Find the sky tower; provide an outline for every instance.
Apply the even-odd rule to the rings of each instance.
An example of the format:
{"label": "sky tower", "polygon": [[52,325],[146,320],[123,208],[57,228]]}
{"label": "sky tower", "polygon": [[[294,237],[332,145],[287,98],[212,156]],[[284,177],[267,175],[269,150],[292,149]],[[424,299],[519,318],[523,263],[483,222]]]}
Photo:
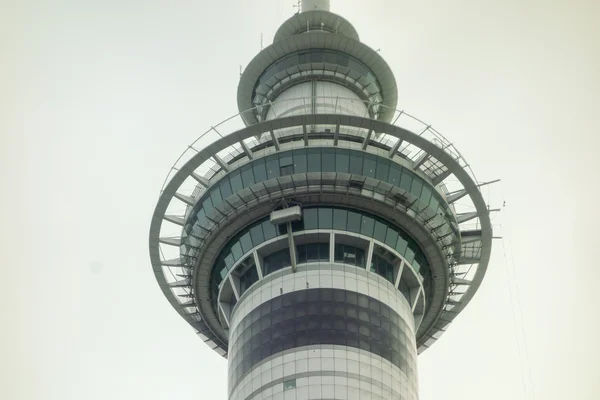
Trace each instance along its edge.
{"label": "sky tower", "polygon": [[360,42],[357,31],[348,20],[331,12],[328,0],[301,1],[301,10],[278,28],[272,45],[265,47],[247,66],[240,77],[237,100],[240,113],[207,131],[183,153],[167,177],[152,219],[149,243],[152,266],[161,289],[174,308],[192,326],[203,341],[228,360],[228,398],[232,400],[325,399],[418,399],[417,355],[432,345],[473,297],[485,274],[491,251],[492,231],[487,207],[471,169],[456,148],[433,128],[397,108],[397,89],[393,73],[379,53]]}

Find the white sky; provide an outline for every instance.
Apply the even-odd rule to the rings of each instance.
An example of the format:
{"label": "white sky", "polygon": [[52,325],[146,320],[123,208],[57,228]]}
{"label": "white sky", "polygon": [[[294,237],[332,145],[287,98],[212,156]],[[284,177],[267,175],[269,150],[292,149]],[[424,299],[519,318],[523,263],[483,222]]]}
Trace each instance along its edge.
{"label": "white sky", "polygon": [[[3,335],[0,359],[0,397],[14,399],[226,399],[226,361],[210,351],[164,299],[151,273],[147,242],[150,219],[163,179],[180,152],[204,130],[238,111],[235,98],[240,64],[246,65],[258,51],[261,31],[267,45],[280,23],[293,13],[293,0],[167,1],[49,1],[0,0],[0,152],[2,191],[0,205],[4,286],[1,304]],[[599,1],[344,1],[333,1],[332,9],[354,23],[364,43],[380,51],[395,72],[399,90],[399,107],[431,123],[457,145],[481,181],[501,178],[503,182],[483,191],[492,198],[491,208],[507,205],[494,222],[505,243],[496,240],[489,271],[477,296],[441,339],[419,358],[421,400],[600,399],[598,296],[594,292],[599,282],[597,225],[600,219],[598,208],[600,65]]]}

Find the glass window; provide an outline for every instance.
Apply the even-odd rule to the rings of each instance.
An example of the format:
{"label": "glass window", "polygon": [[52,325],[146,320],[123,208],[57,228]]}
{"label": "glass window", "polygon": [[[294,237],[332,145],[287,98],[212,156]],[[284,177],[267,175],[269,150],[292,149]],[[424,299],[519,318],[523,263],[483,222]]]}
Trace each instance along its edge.
{"label": "glass window", "polygon": [[243,189],[244,187],[242,181],[240,172],[239,171],[237,172],[233,172],[230,177],[231,188],[233,193],[235,193]]}
{"label": "glass window", "polygon": [[438,211],[437,210],[439,206],[439,201],[436,194],[434,193],[431,198],[430,202],[430,206],[434,211]]}
{"label": "glass window", "polygon": [[274,225],[273,225],[268,221],[261,223],[262,226],[265,240],[266,241],[273,238],[278,236],[277,230],[276,229]]}
{"label": "glass window", "polygon": [[410,192],[415,196],[418,197],[420,197],[422,191],[423,185],[422,181],[419,179],[413,179],[413,180]]}
{"label": "glass window", "polygon": [[267,175],[269,179],[275,178],[280,176],[279,165],[279,159],[277,155],[273,155],[266,157],[266,163]]}
{"label": "glass window", "polygon": [[327,148],[323,148],[322,151],[322,159],[321,163],[322,167],[322,171],[320,172],[335,172],[335,153],[334,149]]}
{"label": "glass window", "polygon": [[362,175],[363,156],[361,152],[353,151],[351,153],[350,151],[349,172],[352,174]]}
{"label": "glass window", "polygon": [[293,160],[292,153],[288,151],[288,152],[281,153],[279,156],[280,167],[292,166],[294,165]]}
{"label": "glass window", "polygon": [[302,150],[297,150],[293,152],[293,156],[294,168],[295,173],[303,173],[307,172],[307,161],[306,152]]}
{"label": "glass window", "polygon": [[231,268],[235,261],[232,254],[230,253],[225,256],[224,260],[227,270],[228,270]]}
{"label": "glass window", "polygon": [[259,224],[251,228],[250,233],[253,244],[256,246],[265,241],[263,233],[262,224]]}
{"label": "glass window", "polygon": [[289,249],[286,248],[265,257],[263,261],[264,267],[264,271],[265,275],[267,275],[278,270],[282,269],[291,265],[289,253]]}
{"label": "glass window", "polygon": [[390,169],[388,178],[387,182],[395,186],[399,186],[400,182],[401,173],[401,169],[396,163],[392,162],[390,166]]}
{"label": "glass window", "polygon": [[296,248],[296,258],[298,263],[306,263],[307,261],[307,245],[297,245]]}
{"label": "glass window", "polygon": [[361,223],[362,216],[359,214],[355,212],[350,211],[348,212],[347,229],[348,231],[356,233],[360,233]]}
{"label": "glass window", "polygon": [[385,243],[386,244],[392,248],[395,248],[399,235],[398,232],[393,229],[389,228],[387,231]]}
{"label": "glass window", "polygon": [[319,208],[318,211],[318,216],[319,228],[324,229],[332,229],[333,225],[333,209],[327,208]]}
{"label": "glass window", "polygon": [[410,305],[412,306],[410,296],[410,291],[409,287],[404,279],[401,279],[400,282],[399,288],[401,292],[404,296]]}
{"label": "glass window", "polygon": [[284,166],[280,167],[280,174],[281,176],[285,176],[294,174],[294,166],[292,165],[287,165],[289,166]]}
{"label": "glass window", "polygon": [[284,391],[297,388],[296,387],[296,379],[291,379],[293,380],[287,380],[283,382],[283,389]]}
{"label": "glass window", "polygon": [[253,267],[248,268],[248,270],[243,273],[240,278],[240,296],[253,284],[259,280],[258,272],[255,266],[251,266]]}
{"label": "glass window", "polygon": [[335,262],[341,262],[346,264],[355,265],[361,267],[365,267],[365,253],[363,249],[357,248],[353,246],[341,244],[335,244]]}
{"label": "glass window", "polygon": [[400,183],[400,187],[408,192],[410,192],[410,190],[412,182],[412,174],[405,170],[403,170],[402,173]]}
{"label": "glass window", "polygon": [[213,187],[211,191],[210,190],[210,195],[213,205],[216,206],[220,205],[222,203],[222,199],[219,187]]}
{"label": "glass window", "polygon": [[387,226],[379,221],[375,221],[374,235],[374,239],[385,243],[385,241],[387,230]]}
{"label": "glass window", "polygon": [[310,244],[306,245],[306,254],[307,260],[312,262],[321,260],[320,259],[319,254],[319,248],[318,244],[314,243],[316,244]]}
{"label": "glass window", "polygon": [[329,248],[329,243],[319,243],[317,247],[318,247],[319,256],[319,260],[325,261],[329,261],[330,256],[329,253],[330,246]]}
{"label": "glass window", "polygon": [[263,159],[253,162],[253,169],[254,175],[256,182],[261,182],[267,180],[267,173],[264,161]]}
{"label": "glass window", "polygon": [[242,255],[243,254],[242,249],[240,242],[236,242],[232,247],[231,250],[234,260],[237,261]]}
{"label": "glass window", "polygon": [[360,233],[367,236],[372,236],[375,222],[374,219],[366,216],[362,216],[362,220],[361,229]]}
{"label": "glass window", "polygon": [[414,248],[408,247],[405,253],[405,255],[406,261],[410,263],[411,265],[413,262],[415,253],[413,249]]}
{"label": "glass window", "polygon": [[321,166],[321,158],[320,149],[308,149],[307,152],[307,156],[308,172],[320,172],[322,171]]}
{"label": "glass window", "polygon": [[399,236],[395,247],[396,251],[400,254],[404,256],[407,248],[408,242],[401,236]]}
{"label": "glass window", "polygon": [[250,234],[250,232],[246,232],[240,239],[240,243],[242,248],[243,253],[246,253],[251,250],[253,246]]}
{"label": "glass window", "polygon": [[377,163],[376,172],[376,179],[386,182],[387,182],[388,177],[389,173],[389,162],[390,161],[386,160],[379,159]]}
{"label": "glass window", "polygon": [[347,220],[347,210],[335,209],[333,211],[333,229],[340,230],[346,230]]}
{"label": "glass window", "polygon": [[363,173],[361,173],[365,176],[374,178],[375,177],[377,161],[376,163],[376,156],[369,154],[364,154],[363,169]]}
{"label": "glass window", "polygon": [[243,187],[246,188],[254,184],[255,182],[253,173],[252,166],[253,165],[249,164],[243,167],[242,166],[241,175],[242,175]]}
{"label": "glass window", "polygon": [[373,254],[373,258],[371,267],[371,271],[383,277],[390,282],[394,284],[394,269],[393,265],[389,263],[385,260],[379,256]]}
{"label": "glass window", "polygon": [[302,216],[304,223],[304,230],[318,229],[318,209],[314,208],[311,209],[307,209],[303,210],[303,214]]}
{"label": "glass window", "polygon": [[229,176],[222,179],[222,180],[219,184],[219,186],[221,193],[223,199],[225,199],[232,195]]}
{"label": "glass window", "polygon": [[432,194],[432,189],[427,185],[423,185],[423,187],[421,195],[421,200],[425,205],[429,205]]}
{"label": "glass window", "polygon": [[421,266],[419,262],[418,262],[416,258],[412,263],[412,265],[416,272],[419,272],[421,268]]}
{"label": "glass window", "polygon": [[348,151],[347,151],[343,149],[339,149],[336,151],[335,160],[336,164],[335,169],[336,172],[344,173],[348,173],[349,171],[349,156]]}
{"label": "glass window", "polygon": [[202,207],[204,210],[206,214],[208,214],[214,209],[212,201],[210,197],[209,197],[205,199],[202,205]]}

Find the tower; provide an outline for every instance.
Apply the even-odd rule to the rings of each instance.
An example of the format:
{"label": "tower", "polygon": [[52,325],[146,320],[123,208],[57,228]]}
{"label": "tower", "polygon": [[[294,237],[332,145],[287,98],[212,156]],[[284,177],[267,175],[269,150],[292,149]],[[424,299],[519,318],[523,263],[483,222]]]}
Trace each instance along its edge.
{"label": "tower", "polygon": [[[150,254],[154,272],[166,298],[209,346],[228,359],[228,395],[230,400],[263,399],[418,399],[417,355],[432,345],[471,299],[482,281],[490,257],[492,234],[488,210],[471,169],[457,149],[436,130],[398,109],[394,74],[379,53],[362,43],[352,23],[329,11],[329,0],[302,1],[301,11],[283,23],[275,35],[274,43],[261,51],[241,74],[237,100],[244,128],[226,130],[235,118],[211,128],[182,155],[167,178],[151,221]],[[468,212],[461,212],[455,201],[469,203]]]}

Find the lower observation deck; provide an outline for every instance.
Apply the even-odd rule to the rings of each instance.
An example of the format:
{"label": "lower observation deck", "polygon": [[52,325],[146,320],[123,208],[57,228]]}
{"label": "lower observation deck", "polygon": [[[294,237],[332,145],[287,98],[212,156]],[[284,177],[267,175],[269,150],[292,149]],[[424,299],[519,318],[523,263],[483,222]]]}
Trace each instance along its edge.
{"label": "lower observation deck", "polygon": [[[371,264],[379,249],[400,262],[374,271],[399,288],[405,279],[405,288],[418,288],[416,295],[405,295],[415,314],[417,347],[421,351],[430,346],[470,300],[482,281],[490,256],[492,233],[488,212],[477,182],[466,162],[452,144],[431,127],[401,111],[396,111],[392,124],[361,116],[335,114],[290,115],[243,128],[240,118],[233,117],[207,131],[180,157],[166,180],[151,223],[150,252],[154,272],[164,293],[174,307],[216,351],[224,355],[228,352],[227,324],[216,296],[232,296],[235,291],[230,274],[243,263],[262,265],[250,283],[266,278],[264,258],[256,264],[256,254],[272,255],[285,246],[283,232],[262,243],[239,243],[240,250],[231,250],[242,238],[244,229],[250,229],[263,219],[285,199],[299,202],[309,217],[301,229],[304,239],[295,244],[327,248],[327,254],[316,256],[334,265],[338,246],[356,247],[355,258],[364,251],[363,267]],[[391,238],[374,230],[351,232],[349,223],[337,231],[334,223],[321,225],[309,216],[321,208],[357,214],[363,220],[384,225]],[[327,101],[346,110],[355,99],[335,98]],[[304,114],[302,99],[293,99],[298,114]]]}

